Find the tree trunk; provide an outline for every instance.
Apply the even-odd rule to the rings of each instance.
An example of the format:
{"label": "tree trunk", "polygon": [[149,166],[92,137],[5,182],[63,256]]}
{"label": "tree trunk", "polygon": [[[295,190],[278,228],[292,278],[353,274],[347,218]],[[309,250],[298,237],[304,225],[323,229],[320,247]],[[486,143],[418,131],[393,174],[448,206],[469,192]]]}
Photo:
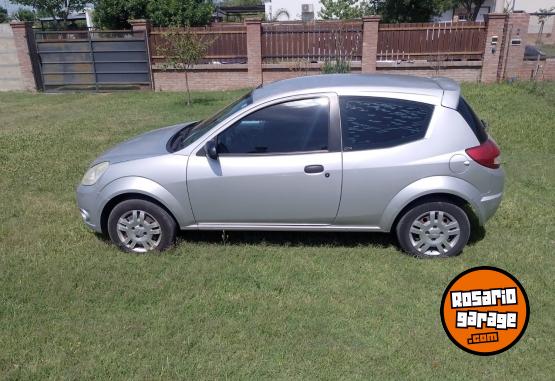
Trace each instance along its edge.
{"label": "tree trunk", "polygon": [[480,10],[485,0],[475,1],[475,6],[472,14],[472,18],[471,21],[476,21],[477,18]]}
{"label": "tree trunk", "polygon": [[185,79],[186,83],[187,99],[187,105],[190,106],[191,104],[191,95],[189,87],[188,78],[188,71],[189,70],[185,69]]}
{"label": "tree trunk", "polygon": [[[49,8],[48,13],[53,19],[56,31],[57,30],[61,30],[60,22],[55,11],[56,10],[50,9]],[[41,25],[42,27],[42,24]]]}

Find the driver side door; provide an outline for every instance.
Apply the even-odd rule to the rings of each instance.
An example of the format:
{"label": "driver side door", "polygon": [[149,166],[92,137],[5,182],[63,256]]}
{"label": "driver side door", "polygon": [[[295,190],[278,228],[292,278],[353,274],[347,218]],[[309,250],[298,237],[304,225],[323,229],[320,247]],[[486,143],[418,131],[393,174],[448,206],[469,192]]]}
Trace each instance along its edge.
{"label": "driver side door", "polygon": [[191,155],[188,163],[187,182],[193,213],[198,224],[247,224],[255,228],[266,225],[327,225],[333,223],[339,206],[342,176],[342,157],[338,137],[338,120],[336,96],[319,96],[284,101],[256,110],[219,133],[215,140],[218,153],[217,159],[208,158],[204,153]]}

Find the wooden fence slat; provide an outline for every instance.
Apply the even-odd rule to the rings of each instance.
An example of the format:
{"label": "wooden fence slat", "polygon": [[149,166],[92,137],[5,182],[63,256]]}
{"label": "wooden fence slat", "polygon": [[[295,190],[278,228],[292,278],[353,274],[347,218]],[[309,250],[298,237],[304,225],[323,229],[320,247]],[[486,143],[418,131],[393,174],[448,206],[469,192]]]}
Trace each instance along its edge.
{"label": "wooden fence slat", "polygon": [[[460,22],[456,23],[419,23],[379,24],[378,35],[377,60],[415,59],[438,60],[447,57],[452,60],[469,59],[482,59],[486,38],[486,25],[482,22]],[[261,48],[263,62],[285,61],[293,59],[302,59],[315,62],[341,57],[353,60],[362,60],[362,21],[317,21],[308,23],[296,22],[262,23]],[[247,33],[245,24],[229,24],[225,23],[206,27],[197,27],[189,29],[203,38],[215,39],[207,51],[206,59],[215,60],[225,60],[230,62],[245,62],[247,55]],[[169,28],[152,28],[149,38],[152,57],[157,63],[165,59],[159,52],[164,47],[164,35]]]}

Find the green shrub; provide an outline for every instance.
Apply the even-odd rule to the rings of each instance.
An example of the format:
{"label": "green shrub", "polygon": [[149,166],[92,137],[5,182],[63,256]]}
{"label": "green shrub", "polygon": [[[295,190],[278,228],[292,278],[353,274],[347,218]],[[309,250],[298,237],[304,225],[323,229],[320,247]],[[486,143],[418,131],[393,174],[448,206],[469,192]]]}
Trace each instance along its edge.
{"label": "green shrub", "polygon": [[325,61],[321,68],[321,72],[324,74],[345,73],[350,73],[351,69],[350,61],[342,59],[337,59],[335,60],[329,60]]}

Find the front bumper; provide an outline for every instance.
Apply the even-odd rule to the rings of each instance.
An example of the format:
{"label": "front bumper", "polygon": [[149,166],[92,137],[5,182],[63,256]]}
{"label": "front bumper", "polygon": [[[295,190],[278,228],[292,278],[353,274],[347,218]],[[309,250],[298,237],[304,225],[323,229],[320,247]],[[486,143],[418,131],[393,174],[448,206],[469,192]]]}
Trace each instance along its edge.
{"label": "front bumper", "polygon": [[99,193],[95,186],[87,186],[79,185],[76,191],[77,197],[77,203],[84,223],[90,228],[97,232],[102,233],[101,224],[101,212],[98,207],[99,203],[98,197]]}

